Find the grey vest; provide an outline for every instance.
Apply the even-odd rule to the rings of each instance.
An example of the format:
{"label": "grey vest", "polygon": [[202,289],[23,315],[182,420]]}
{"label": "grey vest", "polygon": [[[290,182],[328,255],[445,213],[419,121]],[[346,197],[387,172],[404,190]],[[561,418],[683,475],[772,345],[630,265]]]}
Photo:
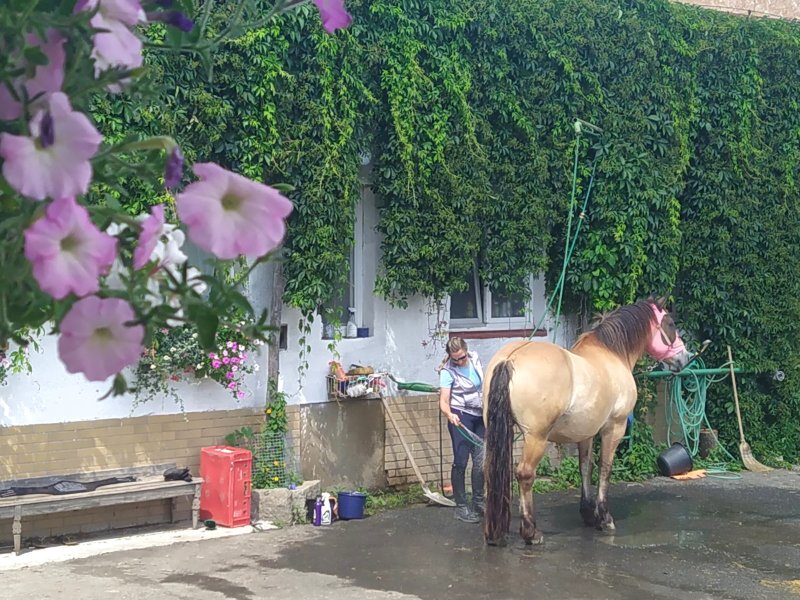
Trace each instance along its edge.
{"label": "grey vest", "polygon": [[482,414],[482,396],[481,392],[483,377],[483,371],[481,363],[476,353],[472,352],[468,352],[469,362],[477,373],[481,383],[477,386],[466,376],[458,372],[450,360],[446,362],[443,368],[452,376],[454,381],[451,387],[450,407],[476,416]]}

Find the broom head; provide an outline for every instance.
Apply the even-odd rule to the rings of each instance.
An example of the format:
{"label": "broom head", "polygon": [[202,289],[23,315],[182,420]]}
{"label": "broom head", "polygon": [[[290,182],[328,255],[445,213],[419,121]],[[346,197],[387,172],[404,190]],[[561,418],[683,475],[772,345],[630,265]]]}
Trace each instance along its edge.
{"label": "broom head", "polygon": [[772,468],[765,465],[756,460],[749,445],[746,441],[742,441],[739,446],[742,461],[746,469],[755,472],[765,472],[773,470]]}

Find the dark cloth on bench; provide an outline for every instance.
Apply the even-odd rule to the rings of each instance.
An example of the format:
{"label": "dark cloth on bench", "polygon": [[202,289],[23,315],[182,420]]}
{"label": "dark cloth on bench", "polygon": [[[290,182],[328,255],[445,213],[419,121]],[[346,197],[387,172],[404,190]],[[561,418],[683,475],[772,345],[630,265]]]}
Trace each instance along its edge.
{"label": "dark cloth on bench", "polygon": [[92,491],[102,486],[136,481],[136,477],[114,477],[106,479],[90,482],[82,482],[62,480],[46,486],[34,487],[11,487],[4,489],[0,489],[0,498],[4,498],[18,496],[34,494],[42,494],[61,495]]}

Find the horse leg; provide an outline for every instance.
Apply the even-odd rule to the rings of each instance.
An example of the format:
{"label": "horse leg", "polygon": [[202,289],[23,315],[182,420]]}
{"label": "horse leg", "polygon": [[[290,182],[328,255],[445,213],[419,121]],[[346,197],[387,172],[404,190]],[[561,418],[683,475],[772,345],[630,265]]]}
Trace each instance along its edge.
{"label": "horse leg", "polygon": [[614,520],[609,512],[607,495],[614,458],[616,449],[625,431],[627,420],[623,420],[607,424],[601,433],[600,470],[598,489],[595,512],[595,524],[597,529],[609,532],[613,532],[615,528]]}
{"label": "horse leg", "polygon": [[578,443],[578,453],[581,477],[581,487],[580,512],[585,524],[589,526],[595,525],[595,504],[592,493],[593,447],[594,436]]}
{"label": "horse leg", "polygon": [[521,520],[520,525],[520,535],[526,544],[539,544],[543,542],[543,535],[535,526],[533,494],[532,489],[537,467],[544,453],[546,445],[546,437],[539,438],[530,434],[525,437],[522,460],[518,465],[516,471],[516,477],[519,485],[520,493]]}

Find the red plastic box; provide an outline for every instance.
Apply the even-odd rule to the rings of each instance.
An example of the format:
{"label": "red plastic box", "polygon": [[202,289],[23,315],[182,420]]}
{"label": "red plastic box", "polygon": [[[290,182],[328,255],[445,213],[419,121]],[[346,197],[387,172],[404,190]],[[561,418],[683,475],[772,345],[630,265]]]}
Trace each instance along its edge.
{"label": "red plastic box", "polygon": [[247,449],[225,446],[214,446],[201,449],[200,466],[200,475],[203,479],[200,507],[200,516],[202,520],[212,519],[219,525],[227,527],[243,526],[250,524],[251,503],[252,453]]}

